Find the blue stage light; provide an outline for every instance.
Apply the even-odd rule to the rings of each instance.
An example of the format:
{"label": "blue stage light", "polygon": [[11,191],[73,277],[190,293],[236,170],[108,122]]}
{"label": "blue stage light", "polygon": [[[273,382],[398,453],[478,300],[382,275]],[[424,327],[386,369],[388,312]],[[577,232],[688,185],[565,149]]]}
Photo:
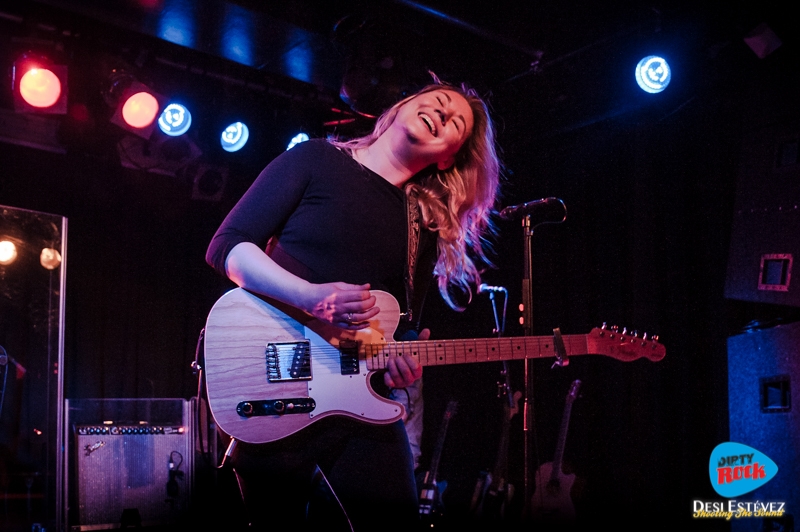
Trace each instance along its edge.
{"label": "blue stage light", "polygon": [[303,133],[299,133],[292,138],[286,149],[287,151],[295,146],[300,143],[309,140],[309,136],[307,134]]}
{"label": "blue stage light", "polygon": [[638,63],[635,72],[635,77],[638,84],[642,90],[653,94],[661,92],[667,87],[671,80],[671,70],[666,60],[661,57],[652,55],[644,58]]}
{"label": "blue stage light", "polygon": [[178,136],[182,135],[188,131],[192,122],[191,114],[185,106],[171,102],[164,110],[159,117],[158,124],[162,132],[170,136]]}
{"label": "blue stage light", "polygon": [[246,125],[241,122],[235,122],[227,127],[222,133],[221,138],[221,144],[223,149],[228,152],[235,152],[241,149],[247,142],[249,138],[249,131]]}

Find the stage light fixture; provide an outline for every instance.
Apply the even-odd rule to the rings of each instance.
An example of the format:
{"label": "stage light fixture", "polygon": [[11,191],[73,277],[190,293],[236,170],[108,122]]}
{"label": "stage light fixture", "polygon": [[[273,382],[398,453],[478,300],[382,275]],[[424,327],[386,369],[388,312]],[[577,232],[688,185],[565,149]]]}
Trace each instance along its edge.
{"label": "stage light fixture", "polygon": [[192,120],[191,114],[185,106],[175,103],[169,103],[161,114],[158,121],[159,129],[168,136],[179,136],[184,134],[189,130]]}
{"label": "stage light fixture", "polygon": [[113,71],[109,81],[109,88],[104,94],[107,103],[115,109],[110,122],[144,139],[149,139],[155,127],[160,113],[167,103],[167,99],[136,79],[131,75],[123,71]]}
{"label": "stage light fixture", "polygon": [[66,114],[68,89],[67,80],[68,68],[64,65],[57,65],[46,57],[31,53],[22,54],[14,63],[12,70],[12,85],[15,111],[56,114]]}
{"label": "stage light fixture", "polygon": [[12,263],[16,259],[18,254],[16,245],[12,241],[8,240],[2,240],[0,243],[0,265],[7,265]]}
{"label": "stage light fixture", "polygon": [[126,124],[134,128],[140,129],[150,126],[155,120],[159,110],[159,104],[155,97],[147,91],[141,91],[133,94],[125,101],[121,109],[122,117]]}
{"label": "stage light fixture", "polygon": [[215,202],[221,200],[224,194],[228,177],[228,169],[224,167],[213,166],[205,163],[195,165],[191,165],[187,170],[190,176],[193,174],[193,180],[192,199],[195,200]]}
{"label": "stage light fixture", "polygon": [[40,254],[40,263],[45,269],[49,270],[53,270],[59,267],[62,261],[62,257],[60,253],[57,249],[51,248],[43,248]]}
{"label": "stage light fixture", "polygon": [[247,142],[249,138],[249,129],[243,122],[235,122],[226,127],[222,133],[220,141],[223,149],[228,152],[235,152],[241,150]]}
{"label": "stage light fixture", "polygon": [[309,136],[305,133],[301,132],[294,136],[291,140],[286,149],[287,151],[292,148],[298,144],[309,140]]}
{"label": "stage light fixture", "polygon": [[659,93],[666,89],[671,80],[671,69],[664,58],[654,55],[650,55],[640,60],[635,69],[635,78],[640,88],[646,92],[653,94]]}

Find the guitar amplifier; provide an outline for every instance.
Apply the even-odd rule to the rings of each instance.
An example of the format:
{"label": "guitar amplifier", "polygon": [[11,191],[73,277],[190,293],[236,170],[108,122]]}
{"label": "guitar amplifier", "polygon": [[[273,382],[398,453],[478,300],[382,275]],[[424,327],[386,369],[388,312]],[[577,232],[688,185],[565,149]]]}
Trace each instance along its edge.
{"label": "guitar amplifier", "polygon": [[70,432],[65,439],[67,447],[68,525],[74,531],[150,526],[176,526],[188,518],[194,475],[193,419],[194,403],[183,399],[85,399],[66,401],[67,421],[64,426]]}
{"label": "guitar amplifier", "polygon": [[743,137],[740,174],[738,179],[725,287],[725,297],[738,300],[800,307],[800,279],[795,271],[800,260],[800,150],[800,120],[772,124],[755,129]]}
{"label": "guitar amplifier", "polygon": [[800,456],[794,443],[800,441],[800,419],[797,402],[797,385],[800,380],[800,322],[793,322],[728,337],[728,370],[729,422],[730,440],[750,446],[765,454],[777,464],[778,472],[774,478],[754,491],[736,498],[743,501],[786,502],[786,514],[781,517],[760,517],[732,519],[731,527],[732,532],[761,532],[767,530],[798,530],[793,523],[800,517]]}

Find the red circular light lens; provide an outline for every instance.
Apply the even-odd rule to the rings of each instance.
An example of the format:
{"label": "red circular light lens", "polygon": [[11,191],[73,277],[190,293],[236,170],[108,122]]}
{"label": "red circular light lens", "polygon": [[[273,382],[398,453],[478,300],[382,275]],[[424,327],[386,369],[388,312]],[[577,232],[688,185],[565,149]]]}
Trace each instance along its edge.
{"label": "red circular light lens", "polygon": [[136,128],[143,128],[152,124],[156,118],[159,110],[159,104],[154,96],[146,92],[139,92],[130,97],[124,104],[122,110],[122,116],[125,122],[130,126]]}
{"label": "red circular light lens", "polygon": [[20,94],[25,101],[30,105],[39,108],[46,108],[55,104],[58,100],[61,94],[61,83],[58,77],[51,70],[40,68],[32,68],[21,77],[19,86]]}

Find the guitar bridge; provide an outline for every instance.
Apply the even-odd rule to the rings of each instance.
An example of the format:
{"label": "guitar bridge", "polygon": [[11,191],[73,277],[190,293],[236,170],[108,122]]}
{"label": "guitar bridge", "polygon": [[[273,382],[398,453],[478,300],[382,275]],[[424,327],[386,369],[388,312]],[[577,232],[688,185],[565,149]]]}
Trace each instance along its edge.
{"label": "guitar bridge", "polygon": [[279,342],[267,344],[265,351],[267,374],[270,383],[303,380],[311,380],[310,342],[306,341],[298,342]]}

